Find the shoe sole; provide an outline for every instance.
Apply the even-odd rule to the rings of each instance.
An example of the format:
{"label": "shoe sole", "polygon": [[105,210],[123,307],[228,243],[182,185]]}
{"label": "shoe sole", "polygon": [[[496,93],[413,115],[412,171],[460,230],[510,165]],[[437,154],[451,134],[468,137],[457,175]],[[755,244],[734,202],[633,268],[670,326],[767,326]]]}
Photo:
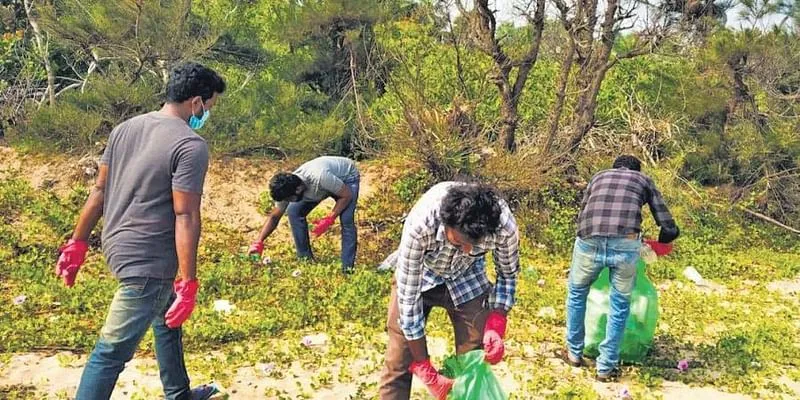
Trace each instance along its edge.
{"label": "shoe sole", "polygon": [[606,376],[599,375],[595,375],[595,379],[600,382],[605,383],[617,382],[621,377],[621,374],[614,374]]}
{"label": "shoe sole", "polygon": [[579,368],[584,367],[585,363],[583,359],[577,362],[570,359],[568,354],[566,350],[554,350],[554,356],[567,364],[572,367]]}

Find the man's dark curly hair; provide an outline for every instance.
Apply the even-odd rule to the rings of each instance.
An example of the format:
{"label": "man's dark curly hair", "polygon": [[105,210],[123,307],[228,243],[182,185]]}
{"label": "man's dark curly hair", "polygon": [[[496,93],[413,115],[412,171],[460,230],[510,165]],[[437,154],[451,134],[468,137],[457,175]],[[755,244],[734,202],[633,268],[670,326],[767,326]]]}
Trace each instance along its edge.
{"label": "man's dark curly hair", "polygon": [[280,172],[273,176],[270,181],[269,186],[271,196],[274,201],[284,201],[293,196],[296,195],[297,188],[304,184],[301,178],[294,174],[285,172]]}
{"label": "man's dark curly hair", "polygon": [[622,155],[617,157],[611,167],[615,169],[620,168],[626,168],[630,170],[637,171],[641,171],[641,161],[634,156],[630,155]]}
{"label": "man's dark curly hair", "polygon": [[500,204],[500,199],[493,188],[483,184],[465,184],[452,187],[442,201],[440,212],[443,223],[447,226],[455,229],[469,238],[473,241],[477,241],[488,235],[496,232],[500,226],[500,219],[502,211]]}
{"label": "man's dark curly hair", "polygon": [[221,94],[226,90],[226,83],[215,71],[200,64],[192,62],[188,62],[177,66],[170,72],[170,74],[166,90],[166,97],[168,102],[175,103],[180,103],[199,95],[205,101],[213,97],[214,93]]}

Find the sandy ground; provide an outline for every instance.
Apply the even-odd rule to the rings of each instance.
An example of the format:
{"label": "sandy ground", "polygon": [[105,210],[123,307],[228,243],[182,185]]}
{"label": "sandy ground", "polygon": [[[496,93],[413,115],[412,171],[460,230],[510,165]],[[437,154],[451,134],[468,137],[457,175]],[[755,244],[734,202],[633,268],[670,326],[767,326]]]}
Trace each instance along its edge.
{"label": "sandy ground", "polygon": [[[39,392],[51,394],[46,399],[55,399],[64,394],[71,397],[75,393],[86,358],[82,356],[69,365],[63,365],[58,355],[30,354],[15,354],[10,361],[4,365],[5,372],[0,379],[0,387],[7,385],[17,385],[34,386]],[[265,394],[267,388],[283,390],[292,398],[298,398],[300,393],[299,387],[310,388],[315,372],[306,370],[298,364],[294,364],[284,374],[289,378],[277,379],[266,375],[261,365],[238,369],[233,379],[233,384],[224,388],[229,399],[261,399],[270,397]],[[159,398],[161,394],[161,385],[155,360],[139,357],[131,361],[120,376],[112,399],[117,400],[138,398]],[[339,384],[313,392],[314,399],[344,399],[357,392],[357,383]],[[359,377],[365,381],[377,381],[378,374]],[[70,353],[64,353],[61,358],[75,358]]]}
{"label": "sandy ground", "polygon": [[[301,393],[311,394],[313,399],[334,400],[363,397],[357,396],[359,384],[370,385],[379,381],[379,372],[357,374],[352,383],[339,383],[337,372],[340,366],[335,365],[325,370],[332,372],[332,385],[316,390],[311,389],[311,383],[319,371],[306,369],[297,362],[284,369],[282,378],[277,378],[265,372],[265,364],[239,368],[233,376],[232,383],[224,388],[229,399],[250,399],[279,398],[265,394],[268,389],[278,390],[293,399],[301,397]],[[49,393],[46,399],[70,398],[76,389],[85,360],[85,356],[77,357],[69,353],[50,355],[38,353],[14,354],[7,363],[3,363],[0,375],[0,386],[17,385],[34,386],[40,393]],[[121,375],[112,399],[117,400],[143,398],[160,398],[161,388],[155,361],[145,357],[136,357]],[[661,390],[664,400],[750,400],[749,396],[724,392],[711,387],[690,387],[680,382],[663,382]],[[504,389],[518,398],[544,398],[533,394],[516,393],[515,389],[519,387],[504,364],[500,364],[494,369]],[[605,399],[619,398],[619,393],[626,385],[624,378],[620,383],[593,383],[593,389]],[[364,359],[349,368],[356,371],[370,370],[371,360]],[[413,399],[424,399],[424,389],[415,383]],[[784,383],[796,390],[800,390],[799,384],[786,379]],[[575,373],[579,372],[565,369],[565,373]],[[374,393],[374,387],[366,393]],[[554,363],[561,362],[554,359]]]}

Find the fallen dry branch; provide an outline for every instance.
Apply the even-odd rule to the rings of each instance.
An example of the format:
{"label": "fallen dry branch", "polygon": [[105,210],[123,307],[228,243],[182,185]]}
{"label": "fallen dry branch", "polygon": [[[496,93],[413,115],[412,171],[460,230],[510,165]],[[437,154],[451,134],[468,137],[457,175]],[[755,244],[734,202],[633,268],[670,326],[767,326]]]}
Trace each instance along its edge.
{"label": "fallen dry branch", "polygon": [[753,216],[775,225],[782,228],[790,231],[797,234],[800,234],[800,230],[794,228],[784,224],[770,217],[765,215],[748,209],[743,207],[740,207],[741,210]]}

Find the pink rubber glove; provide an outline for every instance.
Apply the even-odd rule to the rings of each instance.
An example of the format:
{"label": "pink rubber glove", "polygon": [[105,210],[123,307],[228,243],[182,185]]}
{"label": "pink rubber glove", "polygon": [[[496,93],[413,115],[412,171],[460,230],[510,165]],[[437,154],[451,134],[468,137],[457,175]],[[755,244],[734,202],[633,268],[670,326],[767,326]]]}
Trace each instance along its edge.
{"label": "pink rubber glove", "polygon": [[423,382],[432,396],[439,400],[446,400],[447,397],[453,385],[454,381],[438,373],[428,358],[424,361],[420,362],[412,362],[409,371]]}
{"label": "pink rubber glove", "polygon": [[314,223],[314,227],[312,231],[316,238],[325,233],[335,222],[335,216],[328,216],[319,220]]}
{"label": "pink rubber glove", "polygon": [[76,276],[81,266],[84,263],[89,244],[85,241],[71,239],[64,245],[60,249],[61,253],[58,259],[55,271],[58,276],[62,277],[66,286],[71,288],[74,284]]}
{"label": "pink rubber glove", "polygon": [[483,342],[483,346],[485,354],[485,361],[493,365],[498,363],[502,360],[504,353],[504,343],[503,339],[505,335],[507,322],[507,317],[498,311],[491,311],[488,316],[485,324]]}
{"label": "pink rubber glove", "polygon": [[260,256],[262,255],[264,248],[264,243],[261,241],[254,241],[250,246],[248,250],[248,255],[258,254]]}
{"label": "pink rubber glove", "polygon": [[181,326],[190,316],[195,306],[196,300],[196,295],[198,290],[199,284],[197,280],[178,280],[174,282],[174,290],[177,296],[176,299],[165,315],[166,324],[169,328],[174,329]]}
{"label": "pink rubber glove", "polygon": [[672,250],[674,246],[670,243],[661,243],[655,240],[648,239],[644,241],[659,257],[668,255]]}

